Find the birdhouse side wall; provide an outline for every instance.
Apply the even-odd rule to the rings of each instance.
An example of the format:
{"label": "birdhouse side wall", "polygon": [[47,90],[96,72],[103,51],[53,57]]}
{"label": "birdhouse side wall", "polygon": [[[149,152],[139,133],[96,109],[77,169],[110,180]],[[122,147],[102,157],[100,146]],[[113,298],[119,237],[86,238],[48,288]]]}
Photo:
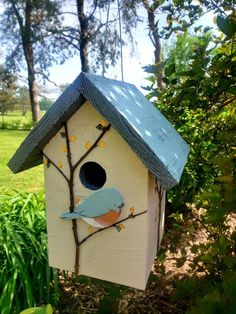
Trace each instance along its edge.
{"label": "birdhouse side wall", "polygon": [[148,178],[148,216],[147,239],[147,248],[146,255],[147,253],[146,264],[146,275],[147,279],[148,279],[157,251],[162,239],[164,230],[165,203],[166,191],[161,187],[159,183],[153,175],[149,171]]}
{"label": "birdhouse side wall", "polygon": [[[73,191],[76,206],[95,193],[104,189],[116,189],[124,199],[124,206],[117,221],[125,220],[115,226],[94,234],[98,229],[81,219],[77,219],[77,230],[80,241],[90,236],[80,247],[79,254],[79,273],[85,275],[137,288],[144,289],[146,284],[146,254],[147,220],[147,200],[148,170],[132,151],[129,146],[115,130],[111,127],[101,139],[97,145],[78,166],[74,174],[74,184]],[[70,202],[70,195],[67,181],[60,172],[61,171],[69,178],[70,172],[67,157],[68,152],[66,147],[65,128],[61,129],[44,148],[44,154],[58,167],[60,171],[45,157],[44,162],[48,236],[49,250],[49,262],[51,266],[65,270],[74,271],[75,263],[75,243],[72,230],[72,221],[60,219],[60,215],[69,210]],[[78,160],[87,153],[102,131],[101,126],[105,126],[109,123],[98,113],[90,103],[86,102],[70,119],[67,124],[72,161],[73,166]],[[95,191],[85,186],[81,181],[81,167],[88,162],[96,162],[106,171],[106,180],[103,186]],[[133,219],[128,217],[132,214],[141,214]]]}

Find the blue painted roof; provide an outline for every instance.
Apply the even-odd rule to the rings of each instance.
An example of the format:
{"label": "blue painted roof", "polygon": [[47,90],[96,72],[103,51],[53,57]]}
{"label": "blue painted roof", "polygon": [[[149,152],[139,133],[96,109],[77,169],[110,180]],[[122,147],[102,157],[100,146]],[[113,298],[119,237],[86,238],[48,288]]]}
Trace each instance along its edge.
{"label": "blue painted roof", "polygon": [[30,168],[42,162],[42,156],[41,151],[46,144],[58,131],[61,127],[63,122],[69,119],[75,111],[79,109],[87,99],[111,124],[130,146],[137,155],[154,175],[165,189],[169,189],[178,183],[188,156],[189,149],[186,143],[164,116],[147,99],[134,85],[82,72],[60,97],[40,121],[36,127],[29,135],[14,155],[8,164],[12,171],[17,172]]}

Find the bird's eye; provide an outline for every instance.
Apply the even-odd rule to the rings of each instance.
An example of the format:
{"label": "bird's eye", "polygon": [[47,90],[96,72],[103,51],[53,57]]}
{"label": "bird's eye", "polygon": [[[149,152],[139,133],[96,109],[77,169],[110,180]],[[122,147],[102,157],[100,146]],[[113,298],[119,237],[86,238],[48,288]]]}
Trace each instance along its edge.
{"label": "bird's eye", "polygon": [[79,174],[81,182],[86,188],[93,190],[97,190],[99,189],[105,184],[106,180],[106,173],[103,167],[97,163],[95,162],[90,162],[92,161],[84,163],[80,169],[80,173]]}

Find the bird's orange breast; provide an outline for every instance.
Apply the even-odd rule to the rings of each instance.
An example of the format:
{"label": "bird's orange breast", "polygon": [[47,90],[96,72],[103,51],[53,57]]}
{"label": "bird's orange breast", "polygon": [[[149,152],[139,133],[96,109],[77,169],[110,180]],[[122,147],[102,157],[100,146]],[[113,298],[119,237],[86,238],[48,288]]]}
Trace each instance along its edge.
{"label": "bird's orange breast", "polygon": [[106,213],[106,214],[96,217],[95,220],[102,225],[107,226],[114,224],[118,218],[120,214],[120,212],[117,212],[113,210],[111,210]]}

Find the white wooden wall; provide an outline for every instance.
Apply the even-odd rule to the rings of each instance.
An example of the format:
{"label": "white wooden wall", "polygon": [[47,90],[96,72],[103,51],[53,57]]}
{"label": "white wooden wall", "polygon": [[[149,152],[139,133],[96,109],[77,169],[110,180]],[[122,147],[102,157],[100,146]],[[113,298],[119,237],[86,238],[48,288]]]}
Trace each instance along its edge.
{"label": "white wooden wall", "polygon": [[[159,201],[159,194],[156,188],[160,189],[160,185],[157,186],[156,180],[154,176],[149,172],[148,179],[148,212],[147,243],[147,250],[146,255],[147,253],[146,264],[146,280],[148,279],[152,266],[154,260],[156,255],[158,246],[161,242],[163,236],[164,228],[165,204],[166,193],[162,188],[161,192],[162,196],[160,204]],[[159,238],[159,244],[157,242]]]}
{"label": "white wooden wall", "polygon": [[[154,211],[148,200],[148,189],[150,176],[148,180],[148,171],[126,143],[113,128],[104,135],[102,147],[98,147],[82,162],[95,161],[105,169],[107,176],[107,180],[103,188],[116,188],[124,198],[125,206],[119,219],[127,217],[130,213],[130,208],[134,207],[136,213],[146,210],[148,205],[151,209],[150,215],[145,214],[123,222],[125,228],[119,232],[114,228],[108,229],[93,236],[80,247],[80,273],[86,275],[142,289],[146,287],[147,274],[149,266],[153,257],[152,250],[152,225],[151,219]],[[49,262],[51,266],[61,269],[73,271],[75,260],[75,245],[72,230],[72,222],[59,219],[61,212],[68,211],[69,203],[69,192],[65,178],[51,165],[48,169],[45,164],[45,180],[47,215],[47,224],[49,248]],[[87,101],[68,122],[69,135],[74,135],[71,145],[73,164],[86,152],[85,144],[94,142],[101,132],[95,128],[103,118]],[[44,151],[49,158],[62,166],[61,170],[68,176],[69,172],[65,149],[65,139],[60,136],[61,129],[53,139],[45,146]],[[75,176],[74,192],[76,197],[81,199],[95,193],[82,185],[79,178],[79,166]],[[78,228],[80,240],[89,234],[89,225],[79,219]]]}

